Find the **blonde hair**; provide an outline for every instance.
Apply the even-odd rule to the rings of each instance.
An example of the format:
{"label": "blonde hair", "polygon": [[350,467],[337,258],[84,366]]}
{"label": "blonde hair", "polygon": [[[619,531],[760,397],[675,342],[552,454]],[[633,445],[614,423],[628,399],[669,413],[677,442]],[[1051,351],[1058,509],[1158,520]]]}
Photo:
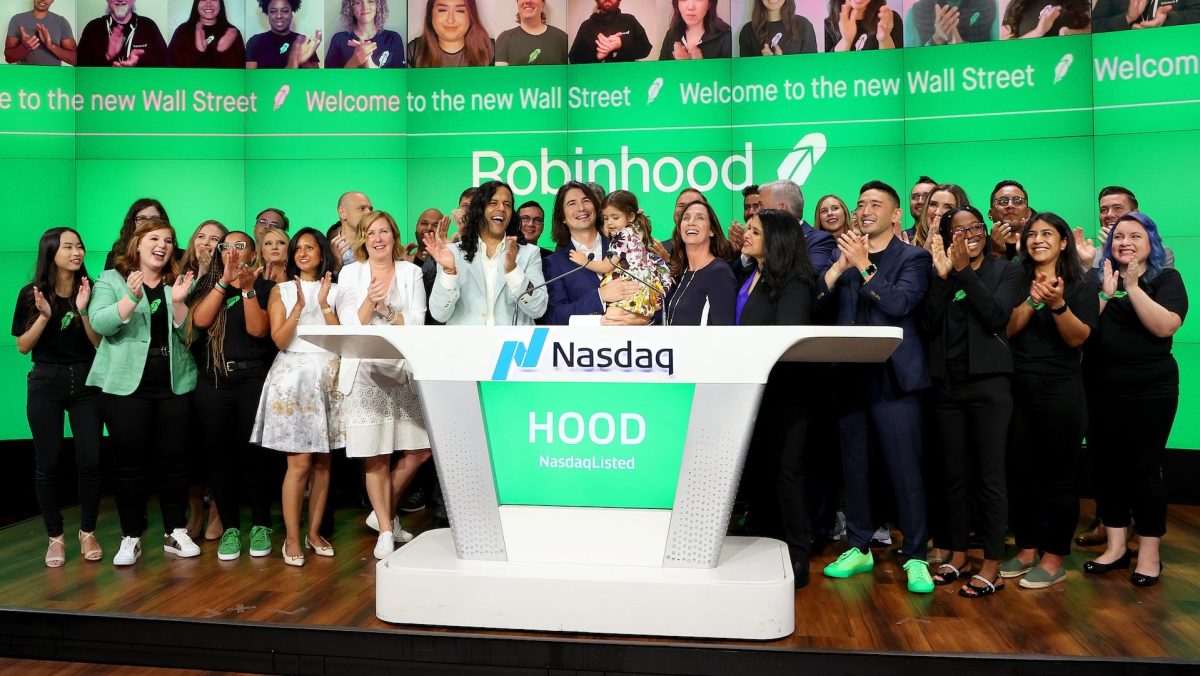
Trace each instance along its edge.
{"label": "blonde hair", "polygon": [[397,222],[389,213],[382,211],[372,211],[362,217],[354,227],[353,237],[351,240],[353,253],[356,260],[363,262],[368,261],[368,255],[366,251],[366,232],[375,221],[382,219],[388,223],[392,232],[393,238],[392,261],[404,260],[405,250],[401,240]]}
{"label": "blonde hair", "polygon": [[287,260],[286,249],[286,245],[290,243],[290,239],[286,231],[279,228],[271,228],[263,233],[261,241],[257,245],[256,249],[257,259],[257,263],[260,267],[266,265],[264,246],[265,240],[271,235],[278,235],[283,238],[285,246],[285,265]]}
{"label": "blonde hair", "polygon": [[[210,225],[217,227],[221,233],[221,239],[230,232],[228,228],[218,221],[214,220],[206,220],[199,224],[193,232],[185,249],[183,257],[180,263],[180,270],[185,272],[190,270],[198,275],[202,272],[200,269],[200,259],[195,244],[197,238],[204,227]],[[219,255],[215,248],[211,256]]]}

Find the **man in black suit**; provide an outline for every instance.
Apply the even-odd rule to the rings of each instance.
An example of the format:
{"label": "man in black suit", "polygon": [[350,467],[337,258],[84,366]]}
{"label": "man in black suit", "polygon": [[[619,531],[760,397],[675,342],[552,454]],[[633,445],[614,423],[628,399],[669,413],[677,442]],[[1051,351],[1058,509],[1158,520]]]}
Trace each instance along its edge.
{"label": "man in black suit", "polygon": [[925,561],[928,535],[925,493],[920,466],[922,452],[921,391],[931,386],[924,349],[917,331],[919,309],[928,289],[932,258],[925,249],[904,244],[894,235],[903,215],[899,195],[890,185],[874,180],[861,188],[858,206],[862,234],[845,233],[838,239],[839,256],[817,282],[817,304],[836,303],[837,325],[876,326],[900,326],[903,331],[903,342],[883,365],[843,366],[838,382],[847,389],[834,398],[845,405],[839,417],[849,548],[839,559],[825,568],[825,575],[842,579],[874,568],[869,546],[874,529],[869,478],[871,447],[878,447],[887,465],[897,501],[909,591],[927,594],[935,589]]}
{"label": "man in black suit", "polygon": [[[815,228],[804,220],[804,197],[800,186],[789,180],[777,180],[758,186],[758,196],[760,200],[759,209],[778,209],[791,213],[800,223],[811,262],[818,275],[824,274],[831,264],[836,248],[834,240],[828,233]],[[729,237],[734,254],[730,264],[739,282],[744,281],[756,268],[754,260],[740,254],[744,227],[735,221],[730,227]]]}

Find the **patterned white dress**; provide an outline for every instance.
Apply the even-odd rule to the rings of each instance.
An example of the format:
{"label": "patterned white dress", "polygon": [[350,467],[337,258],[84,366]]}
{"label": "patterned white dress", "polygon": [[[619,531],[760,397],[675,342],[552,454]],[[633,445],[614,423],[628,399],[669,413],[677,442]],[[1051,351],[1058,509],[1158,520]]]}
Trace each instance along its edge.
{"label": "patterned white dress", "polygon": [[[278,353],[267,375],[250,441],[267,448],[289,453],[325,453],[345,446],[345,434],[336,382],[340,358],[295,336],[285,350]],[[325,325],[324,316],[317,301],[320,283],[304,281],[302,285],[305,301],[298,325]],[[290,314],[296,303],[296,287],[292,281],[277,285],[286,314]],[[335,306],[338,289],[335,284],[327,297],[331,306]]]}
{"label": "patterned white dress", "polygon": [[[346,452],[348,457],[371,457],[401,451],[426,449],[430,447],[419,399],[402,363],[394,363],[382,360],[343,360],[339,374],[339,388],[344,397],[342,404],[346,433]],[[400,311],[404,318],[404,326],[395,329],[404,331],[407,326],[423,325],[426,311],[426,299],[420,268],[407,262],[397,261],[389,294],[389,304]],[[358,309],[366,295],[371,276],[368,264],[356,262],[342,269],[340,276],[340,293],[337,308],[343,325],[359,325]],[[386,320],[373,314],[371,325],[386,325]]]}

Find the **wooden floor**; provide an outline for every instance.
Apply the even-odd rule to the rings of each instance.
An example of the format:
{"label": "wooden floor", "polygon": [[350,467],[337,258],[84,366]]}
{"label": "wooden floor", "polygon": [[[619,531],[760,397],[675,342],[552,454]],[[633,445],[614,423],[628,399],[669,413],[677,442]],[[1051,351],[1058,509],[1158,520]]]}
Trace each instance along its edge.
{"label": "wooden floor", "polygon": [[[1132,587],[1127,572],[1084,578],[1082,563],[1099,552],[1079,550],[1071,557],[1067,582],[1051,590],[1027,591],[1012,583],[998,595],[976,601],[958,597],[956,587],[940,588],[931,595],[915,596],[904,589],[904,574],[890,554],[877,554],[875,573],[841,581],[826,580],[819,572],[845,545],[834,545],[812,559],[812,585],[796,593],[796,633],[775,642],[688,641],[709,646],[915,652],[1200,659],[1200,507],[1171,507],[1163,555],[1165,570],[1160,585],[1146,590]],[[272,557],[217,561],[215,542],[204,542],[202,557],[185,560],[164,555],[155,536],[147,537],[143,559],[134,567],[116,568],[110,564],[119,539],[115,509],[109,500],[102,507],[100,534],[106,557],[102,563],[83,562],[76,543],[69,539],[68,562],[64,568],[48,569],[42,565],[45,539],[39,518],[0,529],[0,606],[297,625],[322,625],[437,633],[445,629],[389,625],[374,617],[374,535],[361,524],[363,514],[346,510],[337,513],[334,559],[309,556],[305,568],[286,567],[278,555],[280,531]],[[411,531],[426,526],[431,516],[426,511],[406,518]],[[78,523],[77,509],[66,513],[69,535]],[[514,635],[510,632],[477,631],[481,635]],[[572,636],[589,640],[612,640],[604,636]],[[564,636],[526,633],[522,636]]]}

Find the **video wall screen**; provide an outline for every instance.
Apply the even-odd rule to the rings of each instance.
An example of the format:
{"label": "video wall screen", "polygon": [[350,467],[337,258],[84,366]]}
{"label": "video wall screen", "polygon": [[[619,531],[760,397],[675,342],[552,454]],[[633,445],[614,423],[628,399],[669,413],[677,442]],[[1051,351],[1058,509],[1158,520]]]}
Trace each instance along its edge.
{"label": "video wall screen", "polygon": [[[1027,186],[1034,209],[1055,211],[1093,238],[1099,229],[1096,193],[1113,183],[1130,188],[1160,227],[1189,286],[1200,271],[1200,229],[1178,177],[1190,176],[1200,149],[1200,0],[1150,0],[1142,14],[1129,17],[1127,3],[1083,0],[506,0],[262,0],[0,0],[0,23],[7,27],[4,64],[0,66],[0,160],[10,169],[0,192],[6,234],[0,247],[0,294],[6,312],[32,274],[36,241],[46,227],[72,224],[85,237],[91,274],[98,274],[130,202],[147,195],[161,200],[183,239],[207,218],[247,231],[263,208],[283,209],[296,227],[334,224],[338,195],[348,190],[366,191],[375,206],[395,213],[408,240],[422,210],[453,210],[462,189],[496,177],[513,185],[518,202],[537,200],[549,214],[557,185],[572,178],[636,192],[658,238],[670,236],[676,194],[689,185],[703,190],[726,225],[742,216],[741,188],[783,177],[803,185],[811,221],[817,200],[832,193],[852,204],[863,181],[880,178],[904,193],[921,174],[963,185],[975,206],[987,206],[995,182],[1013,178]],[[1190,322],[1176,336],[1175,351],[1183,376],[1181,411],[1200,407],[1200,324]],[[0,358],[0,391],[22,402],[27,364],[10,336]],[[1200,449],[1200,425],[1181,415],[1169,443],[1176,448]],[[28,438],[22,416],[0,419],[0,438]]]}

